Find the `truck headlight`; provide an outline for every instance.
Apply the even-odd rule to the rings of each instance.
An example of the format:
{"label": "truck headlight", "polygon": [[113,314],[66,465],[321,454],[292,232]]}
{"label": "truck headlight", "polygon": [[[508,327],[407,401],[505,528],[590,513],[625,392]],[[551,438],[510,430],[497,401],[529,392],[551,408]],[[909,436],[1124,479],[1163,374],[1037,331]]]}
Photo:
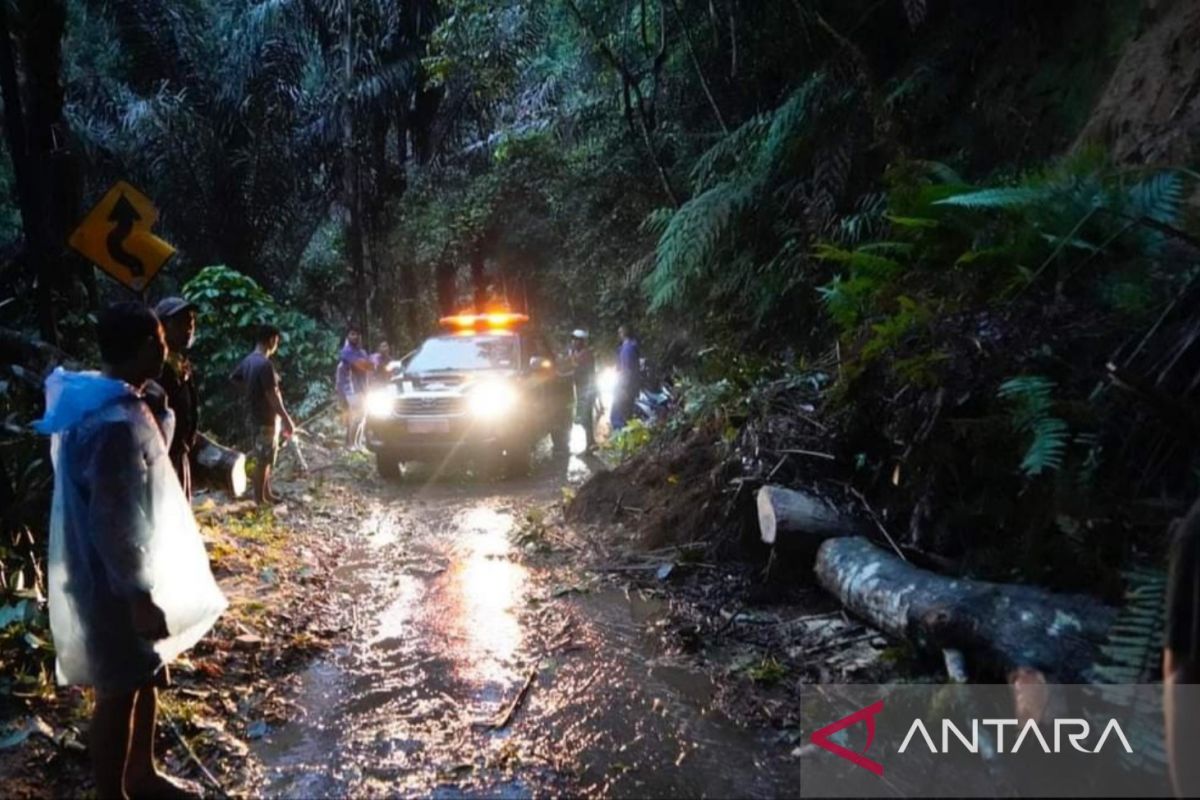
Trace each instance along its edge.
{"label": "truck headlight", "polygon": [[497,419],[509,413],[517,403],[517,393],[514,387],[508,382],[496,380],[483,383],[478,386],[470,393],[468,403],[472,415],[481,419]]}
{"label": "truck headlight", "polygon": [[392,416],[394,410],[397,391],[394,385],[374,389],[368,392],[365,399],[365,408],[368,416],[379,418]]}

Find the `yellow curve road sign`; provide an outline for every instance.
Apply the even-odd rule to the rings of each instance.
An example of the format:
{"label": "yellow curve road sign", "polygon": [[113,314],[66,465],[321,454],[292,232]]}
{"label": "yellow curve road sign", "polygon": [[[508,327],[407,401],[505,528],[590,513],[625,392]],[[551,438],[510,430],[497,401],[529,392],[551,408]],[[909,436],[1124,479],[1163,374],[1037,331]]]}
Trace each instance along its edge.
{"label": "yellow curve road sign", "polygon": [[151,200],[126,182],[121,181],[111,188],[68,239],[71,246],[119,282],[136,291],[143,291],[169,258],[176,252],[174,247],[151,233],[151,229],[158,217],[158,212]]}

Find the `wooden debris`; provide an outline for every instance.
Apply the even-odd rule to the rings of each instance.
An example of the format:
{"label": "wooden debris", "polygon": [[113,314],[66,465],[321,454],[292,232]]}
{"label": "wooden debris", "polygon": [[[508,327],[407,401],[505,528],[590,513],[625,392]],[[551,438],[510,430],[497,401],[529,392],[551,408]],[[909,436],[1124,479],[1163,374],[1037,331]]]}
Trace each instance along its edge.
{"label": "wooden debris", "polygon": [[833,506],[818,496],[805,492],[773,485],[768,485],[759,489],[756,498],[761,541],[771,545],[788,543],[793,544],[809,543],[814,546],[829,537],[855,534],[858,525],[856,521],[848,518]]}
{"label": "wooden debris", "polygon": [[1020,667],[1033,668],[1062,683],[1087,682],[1087,673],[1104,643],[1116,611],[1086,596],[1057,594],[1035,587],[950,578],[915,567],[858,536],[826,540],[818,552],[816,571],[819,582],[852,612],[885,633],[908,640],[936,654],[945,649],[959,650],[976,663],[992,665],[1003,676]]}

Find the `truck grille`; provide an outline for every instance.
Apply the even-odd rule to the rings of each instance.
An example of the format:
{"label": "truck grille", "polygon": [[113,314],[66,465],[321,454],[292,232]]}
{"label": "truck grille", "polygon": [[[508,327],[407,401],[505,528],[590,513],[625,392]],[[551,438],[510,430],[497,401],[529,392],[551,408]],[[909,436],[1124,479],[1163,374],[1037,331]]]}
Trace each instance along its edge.
{"label": "truck grille", "polygon": [[417,397],[402,397],[398,399],[396,406],[396,414],[403,416],[444,415],[460,413],[462,409],[462,398],[457,396]]}

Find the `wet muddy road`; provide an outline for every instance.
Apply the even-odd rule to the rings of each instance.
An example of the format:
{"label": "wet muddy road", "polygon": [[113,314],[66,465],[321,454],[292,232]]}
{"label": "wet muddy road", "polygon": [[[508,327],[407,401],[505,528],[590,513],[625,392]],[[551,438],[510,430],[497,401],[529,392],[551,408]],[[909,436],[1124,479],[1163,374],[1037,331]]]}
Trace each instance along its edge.
{"label": "wet muddy road", "polygon": [[611,796],[775,796],[792,794],[798,784],[797,766],[774,767],[786,749],[768,733],[741,730],[710,708],[713,686],[708,676],[661,646],[656,627],[664,612],[659,602],[612,587],[574,592],[580,570],[530,566],[509,537],[528,509],[559,500],[563,486],[584,480],[589,468],[574,456],[568,460],[541,459],[532,476],[522,481],[477,483],[451,475],[409,474],[402,484],[378,490],[367,524],[360,530],[338,573],[339,593],[352,607],[353,624],[340,647],[307,668],[298,681],[298,717],[257,742],[253,751],[267,772],[263,793],[272,796],[386,796],[403,795],[527,797],[566,793]]}

